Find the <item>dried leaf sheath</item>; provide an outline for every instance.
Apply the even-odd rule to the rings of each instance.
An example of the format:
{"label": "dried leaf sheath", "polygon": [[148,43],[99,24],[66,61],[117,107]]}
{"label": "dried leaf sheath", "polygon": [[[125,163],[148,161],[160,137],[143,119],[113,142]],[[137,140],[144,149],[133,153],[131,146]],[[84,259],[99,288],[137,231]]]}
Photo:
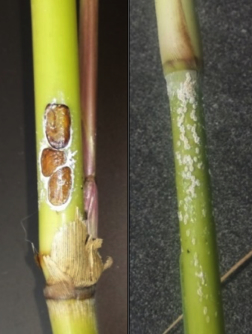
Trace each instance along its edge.
{"label": "dried leaf sheath", "polygon": [[69,286],[69,290],[72,288],[80,288],[89,287],[97,283],[98,280],[103,271],[110,266],[112,262],[110,257],[104,265],[98,251],[102,244],[102,239],[93,239],[87,232],[87,228],[85,223],[77,211],[75,220],[67,224],[63,225],[55,235],[53,241],[50,255],[43,256],[43,259],[48,272],[47,284],[50,285],[58,284],[63,282]]}
{"label": "dried leaf sheath", "polygon": [[[102,239],[94,239],[87,234],[87,226],[77,211],[75,221],[69,223],[61,227],[54,238],[50,255],[43,256],[43,261],[48,272],[47,285],[44,292],[49,310],[52,325],[56,333],[68,333],[65,329],[71,327],[71,333],[82,333],[93,334],[97,333],[96,321],[94,311],[95,305],[94,300],[95,286],[103,271],[111,266],[113,260],[109,257],[104,265],[98,251],[102,244]],[[67,320],[70,314],[71,319]],[[62,324],[63,322],[67,327]]]}

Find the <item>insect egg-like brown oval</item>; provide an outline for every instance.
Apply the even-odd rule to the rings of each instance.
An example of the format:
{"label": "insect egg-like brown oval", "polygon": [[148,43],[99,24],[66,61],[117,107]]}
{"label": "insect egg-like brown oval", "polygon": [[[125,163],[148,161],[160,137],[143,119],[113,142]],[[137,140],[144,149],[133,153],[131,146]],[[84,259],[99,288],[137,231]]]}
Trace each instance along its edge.
{"label": "insect egg-like brown oval", "polygon": [[49,180],[48,187],[48,198],[51,204],[55,206],[59,206],[65,203],[66,203],[69,198],[71,192],[72,184],[72,176],[71,169],[68,167],[63,167],[54,172],[51,176]]}
{"label": "insect egg-like brown oval", "polygon": [[47,139],[52,148],[58,149],[62,149],[66,147],[70,139],[70,129],[71,123],[70,112],[69,108],[65,105],[61,104],[50,104],[46,107],[45,114],[45,130]]}
{"label": "insect egg-like brown oval", "polygon": [[66,156],[64,152],[62,151],[56,150],[49,148],[47,148],[43,150],[41,156],[41,170],[43,175],[47,177],[51,175],[56,169],[58,167],[62,165],[66,162]]}

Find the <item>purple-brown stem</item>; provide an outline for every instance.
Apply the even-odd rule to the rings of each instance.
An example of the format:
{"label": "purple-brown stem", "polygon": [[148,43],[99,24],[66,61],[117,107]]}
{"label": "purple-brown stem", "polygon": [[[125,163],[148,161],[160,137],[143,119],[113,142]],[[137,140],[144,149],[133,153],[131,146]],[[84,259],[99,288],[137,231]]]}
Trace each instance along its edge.
{"label": "purple-brown stem", "polygon": [[87,226],[88,234],[89,234],[96,238],[97,237],[98,223],[98,193],[96,183],[93,177],[92,176],[85,178],[84,187],[84,192],[85,208],[87,215]]}
{"label": "purple-brown stem", "polygon": [[98,30],[98,0],[80,0],[80,48],[81,98],[83,133],[84,165],[84,173],[85,177],[84,186],[84,197],[85,209],[87,216],[87,221],[88,233],[97,238],[98,220],[98,195],[95,181],[96,171],[96,98],[97,62],[97,52]]}

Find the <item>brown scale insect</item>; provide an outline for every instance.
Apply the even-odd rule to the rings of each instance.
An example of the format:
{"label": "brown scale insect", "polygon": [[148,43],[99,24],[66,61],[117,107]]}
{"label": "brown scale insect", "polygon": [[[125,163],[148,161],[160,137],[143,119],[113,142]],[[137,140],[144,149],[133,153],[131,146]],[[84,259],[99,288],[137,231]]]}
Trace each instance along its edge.
{"label": "brown scale insect", "polygon": [[62,151],[55,150],[50,148],[47,148],[42,151],[41,160],[41,166],[42,174],[47,177],[52,175],[56,168],[62,165],[66,162],[66,156],[64,152]]}
{"label": "brown scale insect", "polygon": [[59,206],[67,202],[68,199],[70,195],[72,184],[72,180],[71,169],[68,167],[63,167],[56,171],[52,174],[49,180],[48,187],[48,198],[50,202],[52,205]]}
{"label": "brown scale insect", "polygon": [[58,149],[62,149],[66,147],[70,139],[70,128],[71,124],[70,111],[66,105],[62,104],[48,104],[45,111],[45,130],[47,139],[52,148]]}

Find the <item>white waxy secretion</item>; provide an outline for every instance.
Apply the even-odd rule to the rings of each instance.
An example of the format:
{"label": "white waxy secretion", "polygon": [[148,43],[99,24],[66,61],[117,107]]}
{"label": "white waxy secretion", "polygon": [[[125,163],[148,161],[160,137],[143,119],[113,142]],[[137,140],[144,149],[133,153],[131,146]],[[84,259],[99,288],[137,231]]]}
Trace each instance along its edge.
{"label": "white waxy secretion", "polygon": [[183,214],[183,218],[179,220],[185,224],[189,222],[193,222],[191,206],[192,201],[199,196],[199,192],[197,190],[201,185],[198,171],[204,169],[204,163],[200,147],[201,143],[199,131],[201,131],[199,119],[197,114],[198,102],[197,84],[195,74],[187,71],[184,75],[181,70],[181,77],[183,81],[176,81],[173,73],[166,75],[167,89],[170,100],[172,101],[171,106],[173,125],[173,130],[177,138],[174,145],[175,159],[180,174],[182,178],[183,190],[184,196],[179,205],[179,209]]}

